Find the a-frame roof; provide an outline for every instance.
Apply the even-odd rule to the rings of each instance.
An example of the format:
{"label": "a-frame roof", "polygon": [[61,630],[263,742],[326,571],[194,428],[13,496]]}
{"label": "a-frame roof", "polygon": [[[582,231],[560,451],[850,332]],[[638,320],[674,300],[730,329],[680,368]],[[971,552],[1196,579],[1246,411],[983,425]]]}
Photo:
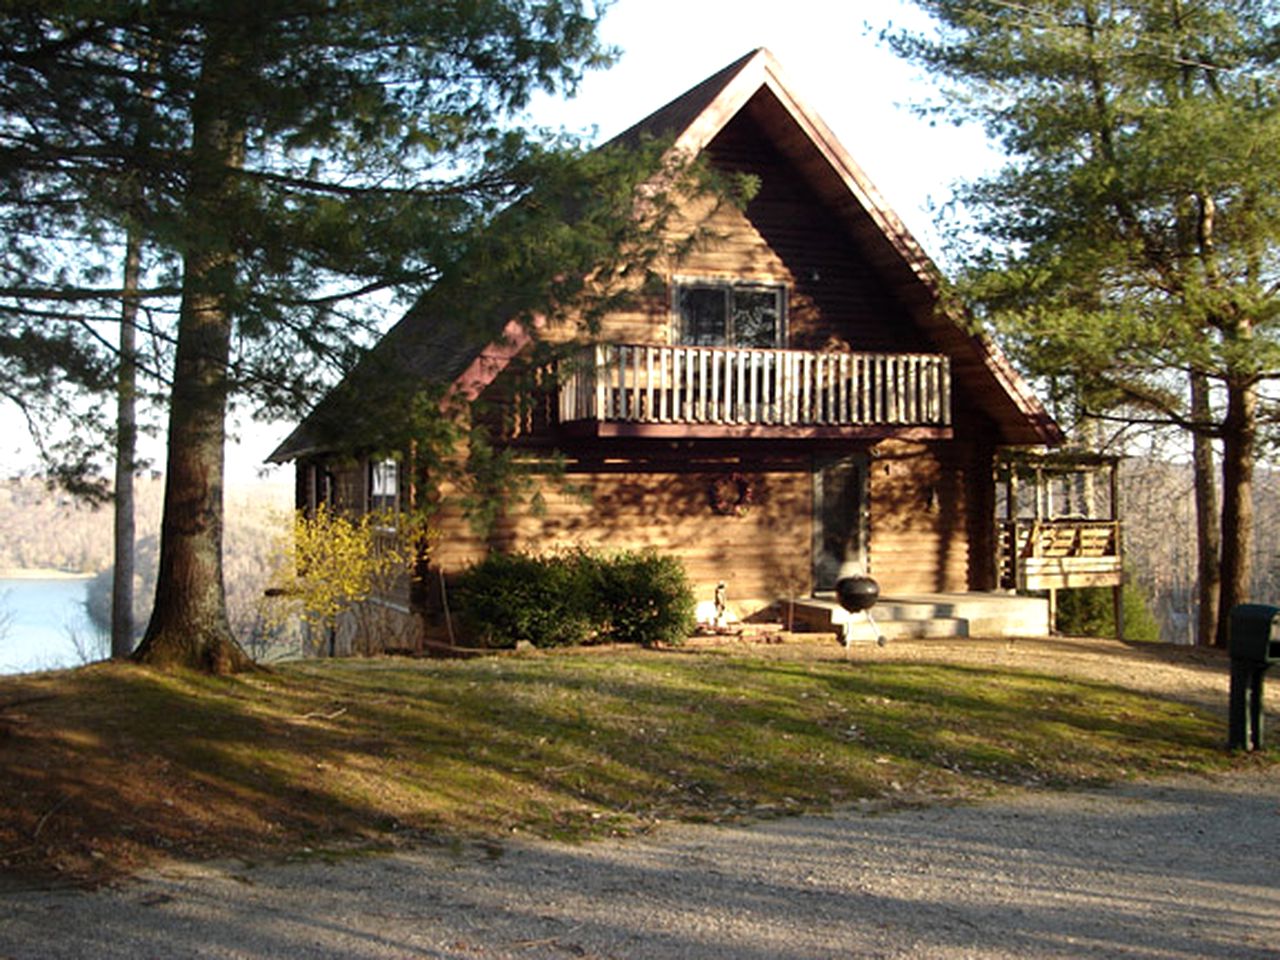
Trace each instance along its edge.
{"label": "a-frame roof", "polygon": [[[647,136],[672,140],[671,151],[690,158],[702,152],[728,123],[742,111],[749,111],[781,152],[847,229],[854,247],[865,256],[927,337],[952,360],[953,381],[972,405],[995,421],[1000,442],[1012,444],[1057,444],[1063,439],[1059,428],[995,343],[970,331],[940,303],[940,272],[828,127],[789,87],[774,56],[762,47],[732,63],[614,138],[612,144],[638,143]],[[392,328],[374,352],[399,357],[402,368],[435,383],[459,385],[474,393],[497,375],[519,346],[508,317],[493,317],[493,343],[466,347],[468,339],[431,309],[429,294]],[[314,412],[269,458],[278,463],[316,450]]]}
{"label": "a-frame roof", "polygon": [[804,103],[785,79],[778,61],[766,48],[760,48],[744,56],[620,134],[615,142],[637,141],[645,135],[674,137],[673,149],[692,156],[703,150],[740,111],[751,111],[778,147],[846,226],[857,247],[872,262],[890,288],[911,311],[918,325],[952,361],[954,377],[978,407],[995,419],[1004,443],[1027,445],[1056,444],[1064,440],[1059,428],[996,344],[987,337],[969,332],[959,317],[947,312],[940,300],[940,271],[823,120]]}

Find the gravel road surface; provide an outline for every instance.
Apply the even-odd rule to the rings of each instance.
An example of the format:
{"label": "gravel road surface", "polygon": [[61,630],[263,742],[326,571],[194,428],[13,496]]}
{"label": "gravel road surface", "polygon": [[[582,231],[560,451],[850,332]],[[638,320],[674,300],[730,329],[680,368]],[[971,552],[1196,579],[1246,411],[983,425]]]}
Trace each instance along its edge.
{"label": "gravel road surface", "polygon": [[572,846],[524,841],[430,849],[392,855],[272,865],[173,866],[108,890],[10,891],[0,894],[0,958],[273,958],[733,958],[743,960],[854,957],[971,958],[1087,957],[1280,958],[1280,773],[1256,770],[1213,779],[1193,778],[1070,793],[1029,792],[971,806],[890,810],[862,809],[734,827],[671,826],[647,838]]}

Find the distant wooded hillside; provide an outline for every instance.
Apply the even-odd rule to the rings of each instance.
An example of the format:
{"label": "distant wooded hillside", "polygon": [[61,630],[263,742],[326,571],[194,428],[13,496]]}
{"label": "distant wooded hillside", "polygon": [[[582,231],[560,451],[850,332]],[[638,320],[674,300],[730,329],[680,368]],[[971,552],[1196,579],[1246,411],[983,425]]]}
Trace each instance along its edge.
{"label": "distant wooded hillside", "polygon": [[[1197,613],[1196,588],[1196,533],[1192,467],[1148,458],[1132,458],[1122,462],[1121,483],[1126,558],[1136,581],[1159,623],[1162,641],[1184,643],[1194,642]],[[1250,594],[1252,601],[1280,605],[1280,471],[1257,466],[1254,488],[1255,525],[1253,577]]]}
{"label": "distant wooded hillside", "polygon": [[[43,481],[29,478],[5,481],[0,489],[0,570],[49,569],[95,575],[87,590],[87,613],[101,632],[109,630],[113,541],[113,519],[110,504],[96,509],[61,492],[51,491]],[[227,493],[224,538],[224,571],[229,615],[237,635],[247,641],[261,631],[260,602],[272,570],[280,538],[288,532],[293,490],[288,482],[235,487]],[[146,627],[154,594],[164,480],[147,477],[136,480],[137,526],[134,622],[139,633]]]}
{"label": "distant wooded hillside", "polygon": [[[51,491],[40,478],[7,479],[0,487],[0,569],[50,569],[80,573],[97,573],[111,567],[113,556],[113,524],[110,504],[97,509],[61,491]],[[274,539],[283,528],[283,517],[292,507],[292,488],[286,483],[252,485],[230,490],[227,496],[227,554],[243,541],[256,542],[262,534]],[[140,544],[158,534],[163,494],[163,480],[146,477],[136,480],[137,533]]]}

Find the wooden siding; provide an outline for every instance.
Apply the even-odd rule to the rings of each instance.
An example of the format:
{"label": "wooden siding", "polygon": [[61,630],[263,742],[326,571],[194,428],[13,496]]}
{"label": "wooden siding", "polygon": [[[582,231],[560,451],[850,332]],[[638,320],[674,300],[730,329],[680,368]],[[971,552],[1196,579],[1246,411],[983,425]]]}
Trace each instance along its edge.
{"label": "wooden siding", "polygon": [[[819,350],[834,340],[859,351],[925,353],[937,350],[916,324],[913,313],[852,240],[848,228],[811,189],[747,110],[735,117],[710,143],[706,154],[719,170],[758,177],[760,189],[744,210],[703,196],[683,201],[669,226],[673,245],[696,239],[679,258],[655,264],[655,269],[667,279],[665,292],[640,297],[628,308],[611,313],[601,321],[599,339],[612,342],[668,344],[673,342],[673,289],[680,279],[697,279],[782,284],[787,289],[787,344],[792,349]],[[582,333],[574,322],[562,322],[542,332],[545,339],[561,343]]]}
{"label": "wooden siding", "polygon": [[[616,549],[652,548],[682,556],[699,600],[710,600],[717,580],[725,579],[731,600],[748,615],[790,595],[803,596],[812,592],[813,458],[797,455],[789,463],[697,465],[685,469],[623,462],[602,469],[575,471],[543,485],[545,512],[537,517],[527,508],[516,508],[486,538],[474,534],[457,506],[448,506],[439,520],[443,534],[434,561],[449,574],[483,558],[488,550],[546,551],[568,547]],[[970,590],[983,565],[971,563],[971,531],[983,525],[968,513],[975,462],[968,447],[961,455],[943,445],[889,441],[873,447],[868,480],[870,524],[869,569],[885,593]],[[709,491],[712,480],[733,471],[750,477],[756,501],[744,517],[721,516],[711,509]]]}
{"label": "wooden siding", "polygon": [[869,473],[870,520],[870,572],[880,583],[882,593],[963,591],[971,588],[970,522],[967,473],[971,466],[958,452],[932,445],[888,441],[875,447]]}
{"label": "wooden siding", "polygon": [[[928,352],[934,348],[916,327],[909,310],[886,285],[883,278],[851,240],[848,229],[806,183],[789,160],[778,152],[749,109],[736,116],[711,143],[706,151],[717,168],[759,178],[759,191],[739,216],[742,234],[769,251],[768,257],[790,285],[790,347],[798,349],[819,349],[834,335],[858,350],[879,351]],[[714,265],[731,273],[743,269],[745,244],[741,241],[710,247],[680,266],[687,271]],[[763,262],[765,257],[757,253],[753,260]]]}
{"label": "wooden siding", "polygon": [[[435,562],[449,574],[481,559],[489,549],[541,552],[572,547],[611,549],[652,548],[681,557],[699,600],[711,600],[717,581],[725,581],[730,602],[747,615],[788,595],[806,595],[810,590],[810,553],[812,514],[812,485],[808,462],[797,461],[792,469],[771,465],[766,469],[753,469],[750,463],[686,471],[659,469],[648,473],[622,464],[614,470],[568,474],[562,482],[548,481],[544,489],[545,510],[541,517],[524,508],[501,520],[488,537],[478,537],[455,505],[447,508],[439,519],[442,535]],[[736,471],[750,477],[755,501],[744,517],[718,515],[711,507],[710,487],[714,478]],[[583,489],[585,497],[566,488],[570,485]]]}

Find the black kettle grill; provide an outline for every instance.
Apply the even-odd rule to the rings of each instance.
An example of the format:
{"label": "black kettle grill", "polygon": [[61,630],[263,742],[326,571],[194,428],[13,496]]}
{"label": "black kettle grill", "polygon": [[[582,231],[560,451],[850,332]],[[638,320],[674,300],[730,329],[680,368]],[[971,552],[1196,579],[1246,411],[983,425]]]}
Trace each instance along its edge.
{"label": "black kettle grill", "polygon": [[[845,610],[851,613],[863,612],[876,635],[878,645],[883,646],[887,643],[871,615],[871,609],[879,598],[879,587],[877,581],[866,575],[856,575],[842,578],[836,584],[837,599]],[[847,649],[850,645],[849,623],[846,623],[843,630],[843,643]]]}

